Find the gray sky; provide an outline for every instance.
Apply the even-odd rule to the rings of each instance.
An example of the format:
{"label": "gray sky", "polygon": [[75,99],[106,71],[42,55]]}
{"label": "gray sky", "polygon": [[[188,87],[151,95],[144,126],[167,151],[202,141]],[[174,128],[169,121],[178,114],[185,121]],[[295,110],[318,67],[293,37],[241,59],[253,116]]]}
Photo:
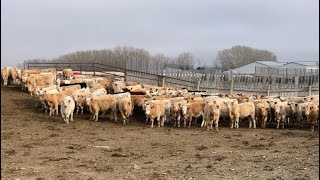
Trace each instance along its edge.
{"label": "gray sky", "polygon": [[313,0],[189,0],[60,0],[1,0],[1,66],[14,66],[26,59],[35,58],[53,58],[63,54],[81,50],[112,48],[118,45],[123,46],[132,46],[148,50],[151,54],[162,53],[173,57],[183,52],[191,52],[205,64],[212,65],[218,51],[236,45],[245,45],[253,48],[269,50],[275,53],[280,61],[307,61],[319,59],[319,0]]}

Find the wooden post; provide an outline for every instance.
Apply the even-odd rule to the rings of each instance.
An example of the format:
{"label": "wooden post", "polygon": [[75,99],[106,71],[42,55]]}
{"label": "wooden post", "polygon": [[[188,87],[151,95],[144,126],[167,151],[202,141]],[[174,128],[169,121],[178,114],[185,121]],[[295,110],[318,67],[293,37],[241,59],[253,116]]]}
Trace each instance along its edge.
{"label": "wooden post", "polygon": [[162,78],[162,87],[165,87],[165,76],[161,76]]}
{"label": "wooden post", "polygon": [[82,74],[82,64],[80,64],[80,74]]}
{"label": "wooden post", "polygon": [[231,69],[231,78],[230,91],[230,95],[234,94],[233,93],[234,83],[233,72]]}
{"label": "wooden post", "polygon": [[309,76],[309,95],[310,97],[312,93],[311,89],[312,91],[312,85],[311,76]]}
{"label": "wooden post", "polygon": [[268,83],[267,96],[270,96],[270,89],[271,85],[269,84]]}
{"label": "wooden post", "polygon": [[96,72],[95,63],[93,63],[94,74],[92,75],[96,76]]}
{"label": "wooden post", "polygon": [[309,85],[309,96],[313,95],[312,94],[312,87],[310,83]]}
{"label": "wooden post", "polygon": [[198,78],[197,83],[197,91],[200,91],[200,86],[201,78]]}

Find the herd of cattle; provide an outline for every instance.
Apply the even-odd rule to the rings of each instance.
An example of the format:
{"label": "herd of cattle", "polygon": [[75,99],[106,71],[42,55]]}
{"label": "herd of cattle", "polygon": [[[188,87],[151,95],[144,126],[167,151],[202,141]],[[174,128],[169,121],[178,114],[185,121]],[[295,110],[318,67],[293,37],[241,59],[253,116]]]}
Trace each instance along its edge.
{"label": "herd of cattle", "polygon": [[117,122],[117,113],[120,112],[124,124],[129,123],[129,118],[136,109],[142,109],[146,117],[146,123],[150,120],[152,129],[155,118],[158,123],[158,127],[171,123],[180,128],[180,121],[183,120],[183,125],[190,127],[193,120],[197,121],[200,116],[202,119],[201,127],[205,127],[209,130],[215,126],[215,130],[218,131],[219,120],[229,120],[231,128],[239,128],[239,120],[247,118],[249,121],[249,128],[256,128],[256,124],[260,124],[262,128],[266,128],[268,123],[276,122],[276,128],[288,126],[300,127],[302,123],[306,123],[310,125],[313,132],[314,126],[318,125],[319,105],[319,95],[303,97],[294,97],[266,96],[258,94],[250,95],[236,94],[238,95],[218,94],[209,94],[201,92],[190,92],[186,89],[180,89],[154,86],[141,83],[126,81],[118,81],[109,77],[94,77],[87,75],[77,75],[70,69],[64,69],[62,75],[62,79],[57,78],[57,73],[55,69],[36,70],[25,70],[12,67],[1,68],[1,74],[3,85],[6,86],[9,80],[11,84],[21,85],[22,90],[27,90],[34,99],[36,107],[42,107],[46,114],[49,109],[49,116],[58,115],[60,105],[60,111],[65,123],[69,124],[69,120],[73,122],[73,112],[83,114],[84,110],[88,110],[92,115],[90,119],[98,121],[99,115],[103,118],[107,112],[110,118]]}

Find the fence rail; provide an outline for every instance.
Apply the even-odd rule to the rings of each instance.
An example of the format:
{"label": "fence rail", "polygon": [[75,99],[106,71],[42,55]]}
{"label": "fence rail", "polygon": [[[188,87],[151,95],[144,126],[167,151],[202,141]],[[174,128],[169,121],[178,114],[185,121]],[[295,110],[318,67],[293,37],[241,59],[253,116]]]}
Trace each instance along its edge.
{"label": "fence rail", "polygon": [[162,75],[160,72],[152,73],[144,71],[140,71],[137,69],[129,69],[98,63],[28,63],[26,68],[31,69],[56,68],[58,72],[66,68],[70,68],[75,71],[86,72],[93,72],[93,75],[98,76],[110,76],[114,78],[123,78],[128,81],[135,81],[153,85],[164,86],[178,88],[185,88],[192,90],[205,91],[211,93],[257,93],[273,95],[302,96],[310,94],[319,94],[319,71],[315,71],[309,74],[300,74],[293,76],[277,76],[273,75],[265,76],[244,75],[224,74],[220,72],[212,72],[198,73],[180,70],[163,70]]}

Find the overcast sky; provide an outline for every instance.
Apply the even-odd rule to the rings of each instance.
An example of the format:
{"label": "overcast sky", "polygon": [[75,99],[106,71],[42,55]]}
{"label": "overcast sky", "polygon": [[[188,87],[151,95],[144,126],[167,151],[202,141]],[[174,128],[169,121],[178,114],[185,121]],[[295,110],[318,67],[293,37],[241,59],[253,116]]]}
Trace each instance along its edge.
{"label": "overcast sky", "polygon": [[81,50],[112,48],[116,46],[132,46],[138,48],[144,48],[152,54],[161,53],[173,57],[183,52],[190,52],[200,59],[202,64],[212,65],[218,51],[236,45],[245,45],[253,48],[269,50],[276,54],[279,61],[307,61],[319,59],[319,0],[195,0],[191,1],[183,0],[27,0],[1,0],[1,66],[14,66],[26,59],[35,58],[53,58],[68,53]]}

